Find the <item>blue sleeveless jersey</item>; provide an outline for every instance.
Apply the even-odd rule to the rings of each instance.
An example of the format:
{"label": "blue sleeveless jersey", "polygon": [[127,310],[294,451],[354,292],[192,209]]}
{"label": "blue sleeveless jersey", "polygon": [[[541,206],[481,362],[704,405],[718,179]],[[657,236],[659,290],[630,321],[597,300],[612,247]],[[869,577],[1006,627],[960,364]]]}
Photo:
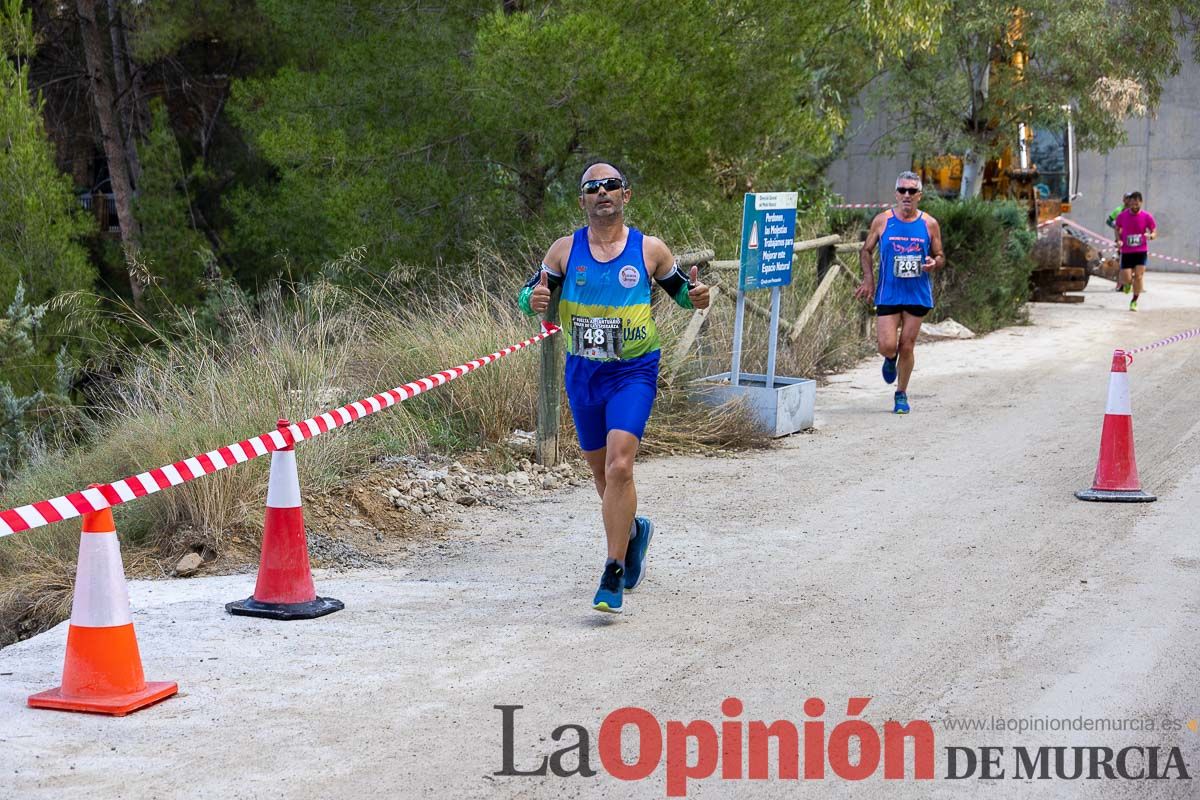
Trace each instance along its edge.
{"label": "blue sleeveless jersey", "polygon": [[[651,314],[651,285],[643,254],[643,233],[630,226],[625,247],[619,256],[607,262],[600,262],[593,258],[588,241],[588,227],[575,231],[564,277],[559,310],[566,336],[568,353],[597,360],[626,360],[642,356],[659,348],[659,339]],[[591,334],[601,330],[611,330],[616,347],[607,341],[594,342]],[[607,320],[606,328],[597,328],[586,320]],[[579,341],[586,334],[589,341]]]}
{"label": "blue sleeveless jersey", "polygon": [[567,393],[573,404],[592,405],[605,402],[615,389],[629,380],[644,380],[654,387],[657,376],[660,353],[658,334],[651,315],[651,281],[644,261],[642,232],[630,226],[625,247],[620,256],[603,263],[593,258],[588,240],[588,230],[585,226],[574,233],[564,275],[559,310],[567,347],[565,371]]}
{"label": "blue sleeveless jersey", "polygon": [[880,264],[874,303],[878,305],[913,305],[931,308],[934,306],[931,275],[921,267],[931,251],[931,240],[923,211],[918,213],[917,219],[906,223],[889,210],[884,231],[880,239]]}

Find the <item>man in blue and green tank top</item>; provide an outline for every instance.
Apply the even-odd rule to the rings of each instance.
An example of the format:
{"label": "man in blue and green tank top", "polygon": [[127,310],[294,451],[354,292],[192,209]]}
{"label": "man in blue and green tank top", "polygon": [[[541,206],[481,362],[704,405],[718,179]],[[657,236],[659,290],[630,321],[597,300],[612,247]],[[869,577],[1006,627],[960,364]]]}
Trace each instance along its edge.
{"label": "man in blue and green tank top", "polygon": [[634,460],[656,395],[660,353],[659,337],[650,311],[651,279],[655,280],[681,307],[703,309],[709,305],[708,288],[697,281],[695,266],[689,276],[681,273],[669,248],[661,240],[624,224],[624,209],[632,194],[624,175],[610,163],[590,163],[581,176],[579,202],[589,225],[553,242],[539,270],[520,292],[519,305],[529,315],[545,312],[553,290],[562,287],[559,310],[567,345],[565,386],[580,444],[600,495],[607,540],[607,561],[592,606],[599,611],[621,613],[624,589],[634,589],[646,573],[645,557],[654,529],[648,517],[636,516],[637,498],[633,477]]}
{"label": "man in blue and green tank top", "polygon": [[[854,293],[858,299],[872,298],[876,308],[878,352],[884,357],[882,374],[886,383],[898,383],[894,398],[894,413],[907,414],[910,410],[907,389],[915,363],[915,345],[923,319],[934,306],[931,272],[944,266],[944,255],[938,221],[917,208],[922,192],[921,179],[915,172],[905,171],[896,180],[896,205],[873,219],[866,239],[859,253],[864,279]],[[880,247],[878,284],[874,274],[874,249]]]}

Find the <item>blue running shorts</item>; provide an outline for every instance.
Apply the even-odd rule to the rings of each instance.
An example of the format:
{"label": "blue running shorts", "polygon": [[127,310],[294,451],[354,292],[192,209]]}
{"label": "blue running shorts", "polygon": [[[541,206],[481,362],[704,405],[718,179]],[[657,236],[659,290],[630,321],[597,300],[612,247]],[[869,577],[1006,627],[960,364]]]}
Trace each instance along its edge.
{"label": "blue running shorts", "polygon": [[624,430],[641,439],[655,400],[661,350],[656,350],[634,359],[617,361],[597,361],[572,355],[566,357],[565,386],[580,445],[585,452],[606,448],[608,431]]}

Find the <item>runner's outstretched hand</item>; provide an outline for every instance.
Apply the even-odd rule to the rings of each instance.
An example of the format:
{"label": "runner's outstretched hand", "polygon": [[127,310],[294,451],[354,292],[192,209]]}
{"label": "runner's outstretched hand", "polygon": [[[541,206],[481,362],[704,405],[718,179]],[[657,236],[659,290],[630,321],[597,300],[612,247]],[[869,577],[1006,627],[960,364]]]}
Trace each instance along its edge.
{"label": "runner's outstretched hand", "polygon": [[693,306],[697,309],[704,309],[708,307],[710,302],[709,287],[698,281],[698,267],[692,265],[689,276],[689,287],[688,295],[691,300]]}
{"label": "runner's outstretched hand", "polygon": [[922,269],[927,272],[930,272],[936,269],[936,259],[930,256],[926,256],[922,266]]}
{"label": "runner's outstretched hand", "polygon": [[545,270],[541,270],[539,282],[533,290],[530,300],[530,308],[537,313],[544,313],[547,309],[549,305],[551,293],[548,284],[548,274]]}
{"label": "runner's outstretched hand", "polygon": [[854,291],[854,296],[856,299],[865,300],[872,298],[875,288],[872,282],[865,281],[864,279]]}

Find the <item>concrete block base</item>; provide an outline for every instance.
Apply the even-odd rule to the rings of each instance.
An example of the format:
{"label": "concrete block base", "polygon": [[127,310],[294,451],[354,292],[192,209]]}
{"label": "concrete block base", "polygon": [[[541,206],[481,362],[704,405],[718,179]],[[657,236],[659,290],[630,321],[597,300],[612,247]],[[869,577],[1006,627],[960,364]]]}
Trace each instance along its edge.
{"label": "concrete block base", "polygon": [[768,388],[766,375],[742,373],[737,387],[730,383],[730,373],[726,372],[697,380],[693,385],[700,400],[713,405],[719,405],[733,398],[744,398],[764,429],[777,438],[813,427],[815,408],[815,380],[776,376],[773,388]]}

